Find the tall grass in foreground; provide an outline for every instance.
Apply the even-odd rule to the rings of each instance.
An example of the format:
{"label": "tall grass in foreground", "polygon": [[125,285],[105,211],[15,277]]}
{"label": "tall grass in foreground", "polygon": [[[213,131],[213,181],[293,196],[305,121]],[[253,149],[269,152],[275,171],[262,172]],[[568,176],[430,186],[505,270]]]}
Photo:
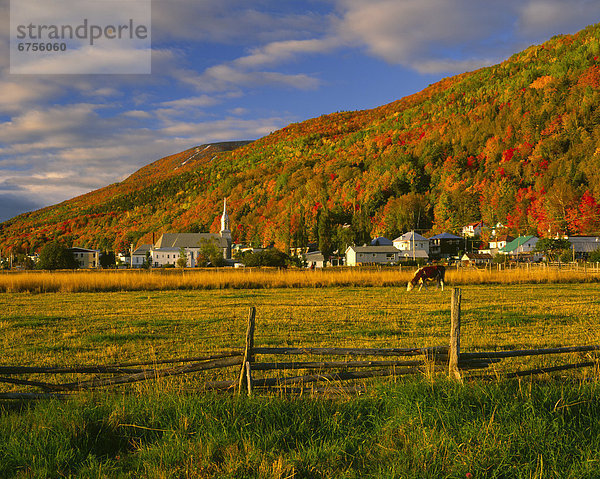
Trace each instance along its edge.
{"label": "tall grass in foreground", "polygon": [[[312,288],[351,286],[372,287],[403,286],[412,278],[414,271],[406,267],[402,269],[394,268],[368,269],[358,268],[335,268],[314,271],[293,269],[287,270],[263,269],[235,269],[152,271],[71,271],[45,272],[15,272],[0,274],[0,292],[31,292],[35,293],[54,292],[138,291],[145,290],[209,289]],[[600,280],[600,272],[587,272],[562,270],[549,268],[519,269],[499,271],[470,268],[448,268],[446,277],[447,285],[549,283],[572,282],[596,282]]]}
{"label": "tall grass in foreground", "polygon": [[494,384],[469,383],[462,385],[422,379],[384,385],[367,396],[337,399],[267,396],[250,398],[229,396],[164,394],[159,390],[142,395],[87,395],[66,403],[48,401],[27,405],[0,404],[0,477],[100,477],[123,478],[143,477],[216,478],[442,478],[492,478],[597,478],[600,461],[599,383],[522,382],[510,381]]}

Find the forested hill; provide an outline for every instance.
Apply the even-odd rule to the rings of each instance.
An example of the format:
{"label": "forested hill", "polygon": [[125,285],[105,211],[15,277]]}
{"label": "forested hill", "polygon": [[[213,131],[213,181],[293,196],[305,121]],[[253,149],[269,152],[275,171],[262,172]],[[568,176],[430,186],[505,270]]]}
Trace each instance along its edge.
{"label": "forested hill", "polygon": [[497,65],[442,80],[419,93],[372,110],[335,113],[288,126],[249,144],[198,147],[157,161],[119,183],[57,205],[19,216],[0,225],[0,248],[28,251],[55,237],[76,245],[107,249],[134,242],[146,242],[162,232],[218,231],[223,198],[227,197],[234,241],[300,245],[320,239],[324,250],[382,235],[392,238],[409,229],[428,231],[458,231],[462,225],[481,219],[489,225],[501,222],[514,234],[535,233],[542,236],[563,232],[582,235],[600,231],[600,25],[593,25],[572,36],[558,36],[539,46],[533,46]]}

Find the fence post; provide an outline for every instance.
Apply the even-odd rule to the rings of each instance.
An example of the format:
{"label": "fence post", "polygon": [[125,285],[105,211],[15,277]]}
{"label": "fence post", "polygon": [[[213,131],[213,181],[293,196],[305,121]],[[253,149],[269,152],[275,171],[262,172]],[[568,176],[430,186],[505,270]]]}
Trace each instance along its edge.
{"label": "fence post", "polygon": [[[255,319],[256,309],[253,305],[249,311],[248,324],[246,334],[246,339],[244,355],[238,383],[238,392],[241,394],[244,383],[250,379],[250,363],[254,361],[253,355],[254,339]],[[251,385],[247,383],[248,391],[251,391]]]}
{"label": "fence post", "polygon": [[251,364],[249,361],[245,363],[246,370],[247,390],[248,396],[252,396],[253,387],[253,383],[251,369]]}
{"label": "fence post", "polygon": [[462,380],[458,366],[459,365],[460,347],[460,314],[461,292],[460,288],[453,288],[451,303],[451,326],[450,337],[449,360],[449,376],[454,379],[462,382]]}

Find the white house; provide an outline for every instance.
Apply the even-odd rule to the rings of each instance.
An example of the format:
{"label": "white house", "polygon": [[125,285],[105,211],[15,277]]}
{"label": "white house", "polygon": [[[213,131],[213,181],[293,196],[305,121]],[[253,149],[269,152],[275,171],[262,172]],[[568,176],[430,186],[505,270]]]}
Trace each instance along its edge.
{"label": "white house", "polygon": [[516,239],[509,235],[501,235],[499,236],[494,238],[489,241],[489,249],[492,250],[498,250],[503,248],[509,243]]}
{"label": "white house", "polygon": [[429,256],[429,240],[421,235],[411,231],[393,240],[393,246],[402,251],[410,251],[412,256],[413,249],[415,252],[415,258],[416,256],[416,251],[419,250],[425,251]]}
{"label": "white house", "polygon": [[302,255],[305,262],[306,260],[307,267],[312,269],[317,268],[322,268],[326,265],[326,261],[323,255],[320,251],[314,251],[312,252],[308,252]]}
{"label": "white house", "polygon": [[345,253],[346,261],[346,265],[350,266],[354,266],[362,264],[389,264],[398,262],[400,259],[402,254],[398,249],[393,246],[349,246]]}
{"label": "white house", "polygon": [[149,244],[144,244],[140,246],[133,252],[132,259],[126,258],[131,261],[131,264],[127,263],[129,267],[130,266],[134,268],[141,268],[146,260],[146,253],[151,251],[153,245]]}
{"label": "white house", "polygon": [[465,253],[461,258],[462,263],[467,263],[473,265],[490,264],[493,259],[492,255],[488,253]]}
{"label": "white house", "polygon": [[462,232],[463,236],[471,237],[480,236],[481,236],[482,230],[487,227],[486,226],[482,221],[478,221],[480,222],[472,223],[467,225],[462,228]]}
{"label": "white house", "polygon": [[418,249],[420,250],[412,250],[400,251],[400,260],[407,260],[405,261],[414,260],[429,260],[429,254],[424,250]]}

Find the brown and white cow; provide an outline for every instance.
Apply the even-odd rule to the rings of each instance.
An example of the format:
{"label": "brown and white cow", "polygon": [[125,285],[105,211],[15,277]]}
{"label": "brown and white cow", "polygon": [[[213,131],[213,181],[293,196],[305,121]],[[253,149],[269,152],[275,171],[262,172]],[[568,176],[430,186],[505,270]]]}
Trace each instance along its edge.
{"label": "brown and white cow", "polygon": [[413,278],[407,283],[407,291],[411,291],[419,283],[419,291],[424,285],[427,290],[426,281],[435,281],[438,288],[444,289],[445,273],[445,267],[441,265],[435,265],[431,266],[425,266],[417,270]]}

